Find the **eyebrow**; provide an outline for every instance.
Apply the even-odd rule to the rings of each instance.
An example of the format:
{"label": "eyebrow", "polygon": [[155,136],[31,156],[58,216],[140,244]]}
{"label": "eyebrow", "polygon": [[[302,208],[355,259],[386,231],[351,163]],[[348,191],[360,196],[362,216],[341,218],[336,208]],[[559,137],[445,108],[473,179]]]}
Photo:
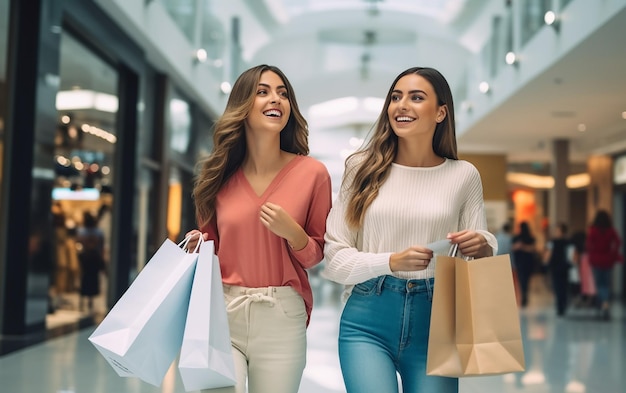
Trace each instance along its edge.
{"label": "eyebrow", "polygon": [[[411,90],[407,93],[409,94],[422,93],[420,94],[428,95],[425,91],[418,89],[414,90]],[[396,90],[398,89],[394,90],[393,89],[392,93],[404,93],[400,90]]]}
{"label": "eyebrow", "polygon": [[[266,87],[267,88],[271,88],[271,86],[267,84],[263,83],[259,83],[258,86]],[[276,87],[278,88],[276,89],[287,89],[285,85],[280,85]]]}

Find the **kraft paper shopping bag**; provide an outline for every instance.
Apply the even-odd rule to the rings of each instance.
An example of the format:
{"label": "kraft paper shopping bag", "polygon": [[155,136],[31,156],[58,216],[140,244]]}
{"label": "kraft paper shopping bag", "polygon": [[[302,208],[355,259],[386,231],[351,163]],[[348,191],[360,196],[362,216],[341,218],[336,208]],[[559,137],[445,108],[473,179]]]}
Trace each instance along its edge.
{"label": "kraft paper shopping bag", "polygon": [[427,364],[427,374],[455,377],[469,376],[492,375],[524,371],[525,365],[521,330],[509,255],[496,256],[470,260],[448,256],[438,256],[436,261],[434,290]]}
{"label": "kraft paper shopping bag", "polygon": [[121,297],[88,339],[121,377],[136,377],[155,386],[160,386],[167,371],[178,354],[182,340],[192,281],[198,253],[184,251],[185,241],[182,247],[166,239]]}
{"label": "kraft paper shopping bag", "polygon": [[234,386],[236,381],[234,361],[232,352],[228,321],[224,298],[222,280],[218,258],[214,253],[214,244],[212,240],[201,244],[191,291],[178,368],[186,391],[191,391],[223,387]]}

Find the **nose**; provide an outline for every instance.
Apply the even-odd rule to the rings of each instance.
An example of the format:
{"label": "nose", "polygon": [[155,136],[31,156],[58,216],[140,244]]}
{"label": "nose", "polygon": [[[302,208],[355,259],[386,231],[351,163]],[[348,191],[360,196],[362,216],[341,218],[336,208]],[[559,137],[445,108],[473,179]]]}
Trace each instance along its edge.
{"label": "nose", "polygon": [[407,111],[406,100],[407,99],[403,98],[399,100],[398,105],[399,109],[403,111]]}
{"label": "nose", "polygon": [[278,93],[277,92],[273,92],[271,93],[270,102],[271,104],[275,104],[279,102],[279,98],[280,98]]}

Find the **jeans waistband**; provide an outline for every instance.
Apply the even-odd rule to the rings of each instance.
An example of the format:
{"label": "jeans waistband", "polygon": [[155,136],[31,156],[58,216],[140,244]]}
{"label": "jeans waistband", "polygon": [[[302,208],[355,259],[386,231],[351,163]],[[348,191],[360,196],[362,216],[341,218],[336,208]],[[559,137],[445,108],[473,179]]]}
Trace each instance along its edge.
{"label": "jeans waistband", "polygon": [[384,275],[373,279],[377,281],[377,292],[381,292],[383,288],[385,289],[403,293],[412,293],[427,292],[432,295],[434,282],[434,278],[418,279],[403,279],[388,275]]}

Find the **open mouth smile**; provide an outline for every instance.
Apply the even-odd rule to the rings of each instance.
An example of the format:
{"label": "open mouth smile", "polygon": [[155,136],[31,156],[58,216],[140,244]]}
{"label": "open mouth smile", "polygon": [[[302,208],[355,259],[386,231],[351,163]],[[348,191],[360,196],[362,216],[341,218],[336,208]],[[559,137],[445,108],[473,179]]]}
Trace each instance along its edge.
{"label": "open mouth smile", "polygon": [[265,111],[262,113],[266,116],[271,117],[275,117],[279,118],[282,117],[282,112],[276,109],[272,109]]}

